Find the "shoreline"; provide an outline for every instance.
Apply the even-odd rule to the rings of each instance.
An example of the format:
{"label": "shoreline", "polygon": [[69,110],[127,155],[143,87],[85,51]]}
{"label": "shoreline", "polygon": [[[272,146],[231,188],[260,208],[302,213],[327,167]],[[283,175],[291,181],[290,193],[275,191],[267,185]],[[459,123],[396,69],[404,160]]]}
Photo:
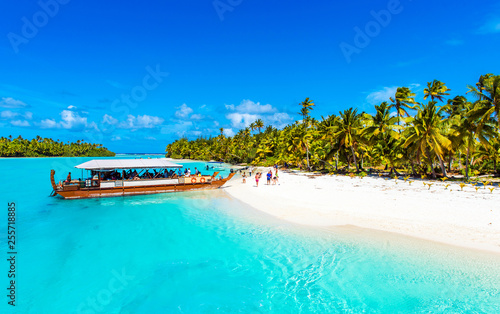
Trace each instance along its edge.
{"label": "shoreline", "polygon": [[500,210],[494,208],[500,197],[500,188],[492,192],[482,187],[478,189],[468,184],[462,191],[458,183],[432,181],[431,186],[425,185],[431,181],[414,180],[411,185],[403,180],[395,180],[372,177],[359,178],[326,175],[316,176],[309,173],[279,172],[280,185],[265,185],[265,177],[256,188],[254,177],[247,179],[247,183],[243,185],[241,175],[234,178],[226,184],[224,190],[233,197],[257,210],[286,221],[303,225],[322,228],[345,226],[350,226],[392,233],[426,240],[438,243],[500,254]]}

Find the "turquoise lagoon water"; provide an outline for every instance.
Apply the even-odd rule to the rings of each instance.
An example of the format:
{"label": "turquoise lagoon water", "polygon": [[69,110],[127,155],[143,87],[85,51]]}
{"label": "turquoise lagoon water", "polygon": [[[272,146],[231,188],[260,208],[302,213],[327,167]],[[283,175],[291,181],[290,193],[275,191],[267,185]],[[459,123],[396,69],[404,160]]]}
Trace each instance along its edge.
{"label": "turquoise lagoon water", "polygon": [[[229,197],[223,190],[200,192],[78,200],[64,200],[50,197],[49,170],[56,169],[56,179],[63,179],[73,166],[90,158],[0,159],[3,178],[1,185],[3,213],[1,217],[0,246],[4,257],[1,266],[0,286],[3,290],[0,313],[208,313],[217,312],[337,313],[497,313],[500,308],[500,259],[498,255],[465,250],[393,235],[354,228],[314,229],[287,223],[265,215]],[[17,213],[16,308],[7,305],[8,270],[6,240],[7,202],[16,202]],[[205,166],[199,163],[189,163],[190,168]],[[75,170],[72,177],[79,177]]]}

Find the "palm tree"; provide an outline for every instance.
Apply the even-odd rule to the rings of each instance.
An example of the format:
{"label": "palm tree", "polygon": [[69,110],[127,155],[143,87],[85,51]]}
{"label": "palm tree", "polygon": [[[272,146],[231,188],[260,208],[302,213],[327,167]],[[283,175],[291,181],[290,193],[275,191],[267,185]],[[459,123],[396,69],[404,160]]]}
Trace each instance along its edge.
{"label": "palm tree", "polygon": [[407,136],[404,145],[405,149],[409,147],[416,152],[417,157],[427,158],[431,168],[433,178],[437,178],[434,170],[431,152],[435,154],[439,161],[444,176],[447,176],[443,161],[444,149],[451,149],[451,141],[442,134],[441,128],[444,119],[440,113],[446,109],[443,107],[439,109],[438,108],[435,101],[429,101],[427,105],[417,105],[418,110],[416,115],[410,122],[411,124],[407,130]]}
{"label": "palm tree", "polygon": [[390,173],[397,172],[395,168],[396,157],[400,154],[395,152],[397,152],[401,146],[401,141],[399,141],[400,135],[396,130],[402,128],[398,125],[396,125],[397,119],[396,117],[392,117],[389,110],[389,106],[387,102],[382,102],[381,104],[375,106],[376,112],[375,116],[368,116],[369,125],[364,128],[361,132],[361,136],[366,137],[368,143],[375,149],[374,154],[387,165],[390,165],[391,169]]}
{"label": "palm tree", "polygon": [[454,139],[460,143],[466,145],[466,163],[465,176],[468,181],[469,177],[469,167],[470,157],[478,140],[484,147],[491,147],[488,138],[495,138],[494,128],[490,123],[482,124],[479,119],[469,115],[472,110],[474,105],[469,102],[462,104],[463,108],[456,116],[458,121],[454,124],[451,127],[454,132]]}
{"label": "palm tree", "polygon": [[409,115],[405,108],[410,109],[415,109],[412,105],[416,103],[414,99],[415,95],[409,88],[405,87],[398,87],[394,97],[389,97],[392,103],[389,107],[389,109],[394,108],[396,109],[396,114],[398,118],[398,125],[400,125],[401,116],[405,115],[409,117]]}
{"label": "palm tree", "polygon": [[357,162],[355,151],[355,148],[358,143],[360,128],[361,130],[361,115],[357,113],[357,109],[350,108],[341,112],[339,118],[337,127],[337,131],[334,136],[338,138],[340,142],[340,146],[351,150],[352,156],[356,167],[356,171],[359,172],[359,168]]}
{"label": "palm tree", "polygon": [[500,75],[498,76],[488,75],[480,78],[479,87],[475,87],[470,85],[468,86],[469,90],[467,93],[471,93],[478,98],[478,103],[472,111],[470,115],[476,117],[481,115],[481,123],[484,123],[494,115],[495,115],[497,120],[498,126],[498,130],[500,130]]}
{"label": "palm tree", "polygon": [[448,95],[450,94],[446,92],[451,90],[442,82],[435,79],[432,83],[430,82],[427,83],[427,88],[424,89],[424,100],[425,100],[430,96],[433,102],[435,98],[442,102],[443,102],[443,96]]}
{"label": "palm tree", "polygon": [[307,98],[300,104],[302,107],[300,113],[303,117],[303,124],[304,122],[305,124],[309,117],[309,112],[314,109],[313,108],[311,108],[315,106],[314,101]]}
{"label": "palm tree", "polygon": [[259,134],[261,132],[261,128],[265,127],[264,126],[264,124],[262,120],[263,119],[258,118],[260,119],[258,119],[254,122],[255,128],[256,128],[259,130]]}
{"label": "palm tree", "polygon": [[361,133],[364,136],[366,136],[370,139],[375,139],[378,135],[383,134],[387,134],[392,137],[399,138],[399,134],[394,130],[402,128],[400,126],[396,125],[397,119],[396,117],[392,117],[390,111],[390,107],[387,102],[383,102],[379,105],[375,105],[376,112],[375,116],[369,116],[368,119],[371,122],[370,125],[364,128]]}

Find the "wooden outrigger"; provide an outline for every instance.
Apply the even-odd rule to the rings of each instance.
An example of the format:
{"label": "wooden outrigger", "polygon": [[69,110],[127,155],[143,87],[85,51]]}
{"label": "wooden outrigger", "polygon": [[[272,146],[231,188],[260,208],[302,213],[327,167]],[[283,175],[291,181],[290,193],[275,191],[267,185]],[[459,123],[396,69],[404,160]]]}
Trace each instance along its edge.
{"label": "wooden outrigger", "polygon": [[[182,165],[175,164],[164,158],[159,159],[118,159],[92,160],[77,166],[75,168],[91,171],[91,177],[84,180],[73,180],[70,182],[60,182],[58,185],[54,179],[55,171],[51,170],[50,178],[53,189],[51,196],[58,195],[66,199],[92,198],[150,194],[187,191],[212,189],[216,189],[222,186],[235,175],[231,172],[227,178],[217,178],[218,172],[216,172],[211,175],[201,175],[179,176],[172,171],[168,172],[167,169],[177,169],[182,168]],[[150,169],[154,171],[154,177],[150,178],[140,178],[139,174],[145,169],[148,174]],[[111,173],[116,174],[116,177],[108,178]],[[140,173],[135,171],[140,168]],[[108,179],[104,179],[107,175]]]}

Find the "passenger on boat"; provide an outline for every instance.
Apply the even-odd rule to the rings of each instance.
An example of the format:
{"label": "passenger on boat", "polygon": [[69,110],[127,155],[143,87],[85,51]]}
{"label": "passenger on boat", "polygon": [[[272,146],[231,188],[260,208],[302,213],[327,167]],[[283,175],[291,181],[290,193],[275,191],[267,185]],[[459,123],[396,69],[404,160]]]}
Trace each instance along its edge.
{"label": "passenger on boat", "polygon": [[65,184],[67,184],[71,183],[71,173],[70,171],[65,182]]}
{"label": "passenger on boat", "polygon": [[200,173],[200,172],[195,166],[195,175],[197,175],[197,177]]}

